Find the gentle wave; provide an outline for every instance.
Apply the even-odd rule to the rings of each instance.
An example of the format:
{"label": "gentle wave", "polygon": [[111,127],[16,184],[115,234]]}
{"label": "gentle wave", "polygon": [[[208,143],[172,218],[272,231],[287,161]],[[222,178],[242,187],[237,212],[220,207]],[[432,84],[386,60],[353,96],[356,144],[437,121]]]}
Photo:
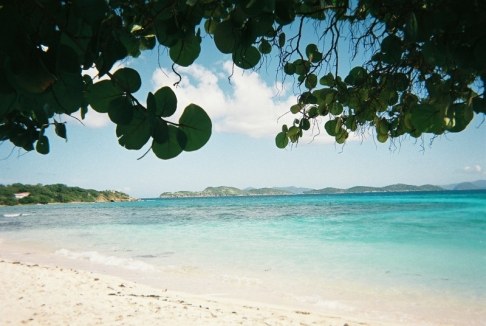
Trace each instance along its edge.
{"label": "gentle wave", "polygon": [[141,261],[128,258],[124,258],[120,257],[103,255],[96,251],[77,252],[68,250],[64,248],[56,251],[55,250],[55,254],[61,256],[71,259],[76,260],[82,260],[89,261],[94,263],[101,264],[109,266],[114,266],[124,268],[129,270],[150,271],[154,271],[155,267],[152,265]]}
{"label": "gentle wave", "polygon": [[8,217],[6,218],[15,217],[28,216],[32,214],[24,213],[7,213],[2,215],[4,216],[2,217]]}

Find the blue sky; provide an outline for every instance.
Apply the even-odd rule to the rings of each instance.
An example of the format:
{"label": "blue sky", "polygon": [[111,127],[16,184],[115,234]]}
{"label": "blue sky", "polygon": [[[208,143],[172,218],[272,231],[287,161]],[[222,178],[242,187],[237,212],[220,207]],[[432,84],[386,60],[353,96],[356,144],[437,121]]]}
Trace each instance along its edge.
{"label": "blue sky", "polygon": [[[430,146],[430,136],[420,140],[405,138],[393,143],[379,144],[371,133],[353,136],[344,146],[338,145],[323,132],[313,139],[309,136],[296,146],[282,150],[275,147],[274,139],[282,124],[294,120],[290,113],[282,116],[295,101],[295,86],[289,78],[283,83],[275,71],[276,62],[269,61],[257,72],[234,70],[230,83],[227,79],[231,72],[230,58],[208,48],[205,41],[201,56],[192,67],[177,70],[184,76],[178,88],[173,88],[178,97],[178,107],[181,111],[190,102],[203,106],[213,120],[213,134],[208,144],[199,151],[182,154],[173,160],[165,161],[156,158],[151,152],[142,159],[137,160],[148,147],[138,151],[128,151],[118,145],[114,126],[107,117],[90,110],[84,126],[72,118],[64,117],[68,124],[68,142],[55,136],[51,130],[51,153],[45,156],[32,152],[26,153],[7,142],[0,145],[0,183],[7,184],[17,182],[33,184],[61,183],[100,190],[109,189],[124,191],[135,197],[155,197],[164,191],[201,190],[208,186],[226,185],[242,188],[251,187],[296,186],[315,188],[331,187],[350,187],[356,185],[382,186],[395,183],[422,184],[436,184],[440,185],[486,178],[486,126],[478,115],[464,132],[437,137]],[[171,71],[167,53],[158,50],[142,54],[139,59],[122,62],[122,66],[134,67],[141,73],[143,85],[137,96],[141,102],[145,102],[146,94],[163,86],[171,86],[177,79]],[[341,69],[349,69],[350,60],[344,52]]]}

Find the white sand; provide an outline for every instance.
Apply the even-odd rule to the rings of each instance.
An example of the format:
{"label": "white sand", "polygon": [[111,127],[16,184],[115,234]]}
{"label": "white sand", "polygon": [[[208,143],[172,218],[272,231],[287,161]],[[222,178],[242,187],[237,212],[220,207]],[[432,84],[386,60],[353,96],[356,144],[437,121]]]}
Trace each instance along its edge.
{"label": "white sand", "polygon": [[111,276],[53,266],[40,265],[31,263],[5,260],[0,260],[0,325],[20,325],[24,324],[39,325],[329,325],[380,325],[376,323],[364,323],[340,317],[326,316],[318,313],[262,304],[253,302],[246,302],[223,299],[213,299],[201,296],[173,292],[162,289],[157,289]]}

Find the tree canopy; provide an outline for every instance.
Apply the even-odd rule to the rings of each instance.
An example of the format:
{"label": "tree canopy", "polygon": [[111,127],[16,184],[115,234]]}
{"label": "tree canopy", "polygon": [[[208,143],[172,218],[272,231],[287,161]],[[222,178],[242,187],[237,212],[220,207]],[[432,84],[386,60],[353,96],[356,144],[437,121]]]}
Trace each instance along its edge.
{"label": "tree canopy", "polygon": [[[463,131],[476,114],[486,114],[485,84],[486,78],[486,2],[478,0],[222,0],[32,0],[16,1],[0,0],[0,141],[10,140],[15,146],[45,154],[49,153],[49,141],[44,131],[51,126],[59,137],[66,138],[67,132],[62,117],[79,111],[82,119],[90,109],[107,114],[116,127],[116,135],[121,146],[131,150],[139,150],[151,141],[150,149],[161,159],[170,159],[185,151],[199,150],[209,140],[212,129],[211,119],[199,105],[190,103],[176,122],[170,119],[178,109],[176,93],[167,85],[139,100],[134,94],[142,87],[138,71],[127,67],[112,71],[115,63],[128,57],[138,57],[142,52],[159,46],[166,49],[176,71],[178,66],[190,66],[200,56],[202,37],[210,37],[221,54],[230,54],[235,65],[243,69],[257,69],[267,55],[277,58],[284,75],[293,76],[301,91],[289,111],[296,116],[292,125],[283,125],[275,140],[278,148],[284,148],[315,128],[322,128],[339,143],[344,143],[350,133],[371,128],[380,142],[406,135],[419,138],[424,133],[437,134]],[[368,54],[365,63],[340,76],[338,48],[346,41],[355,54],[363,52]],[[305,44],[304,26],[312,26],[318,41]],[[95,67],[103,80],[95,80],[85,70]]]}

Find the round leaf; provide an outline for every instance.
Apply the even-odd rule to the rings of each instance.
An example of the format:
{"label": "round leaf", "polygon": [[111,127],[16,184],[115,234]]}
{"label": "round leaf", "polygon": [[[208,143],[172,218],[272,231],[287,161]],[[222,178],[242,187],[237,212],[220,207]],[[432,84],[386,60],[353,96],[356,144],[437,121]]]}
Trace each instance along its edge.
{"label": "round leaf", "polygon": [[286,132],[281,132],[279,133],[278,133],[275,139],[275,142],[277,147],[282,149],[286,147],[287,146],[289,141],[287,136]]}
{"label": "round leaf", "polygon": [[186,67],[192,64],[196,60],[200,53],[201,49],[201,37],[197,35],[191,35],[183,39],[179,39],[177,43],[171,47],[170,46],[169,54],[174,63]]}
{"label": "round leaf", "polygon": [[116,98],[123,96],[123,91],[118,88],[114,84],[111,80],[103,80],[92,85],[88,90],[87,94],[87,98],[88,102],[94,110],[100,113],[107,113],[109,110],[110,102]]}
{"label": "round leaf", "polygon": [[242,48],[238,49],[234,54],[233,52],[233,60],[235,64],[239,67],[243,69],[250,69],[256,66],[260,60],[261,56],[260,52],[254,47],[252,46],[248,48]]}
{"label": "round leaf", "polygon": [[259,51],[263,54],[267,54],[271,53],[272,48],[269,42],[263,39],[260,44],[259,47]]}
{"label": "round leaf", "polygon": [[182,131],[178,128],[174,126],[168,126],[167,133],[168,137],[166,141],[162,143],[157,142],[154,138],[152,145],[152,150],[157,157],[165,160],[174,158],[180,154],[183,150],[186,144],[186,137]]}
{"label": "round leaf", "polygon": [[155,100],[155,115],[163,117],[168,117],[174,114],[176,110],[177,106],[177,98],[175,94],[170,87],[165,86],[161,88],[154,94]]}
{"label": "round leaf", "polygon": [[127,97],[123,96],[124,97],[119,97],[110,102],[108,114],[111,121],[117,124],[128,124],[132,120],[134,109],[133,111],[133,106],[131,102]]}
{"label": "round leaf", "polygon": [[312,89],[316,87],[317,85],[317,76],[315,74],[312,74],[308,75],[305,81],[305,87],[309,89]]}
{"label": "round leaf", "polygon": [[119,124],[116,129],[116,133],[119,139],[118,140],[120,145],[128,149],[139,150],[146,144],[150,137],[151,133],[151,126],[144,113],[138,110],[135,110],[132,119],[129,124],[125,125]]}
{"label": "round leaf", "polygon": [[131,68],[121,68],[115,72],[113,76],[117,85],[125,92],[134,93],[140,89],[141,85],[141,80],[140,76],[137,71]]}
{"label": "round leaf", "polygon": [[38,140],[36,144],[36,151],[39,153],[44,155],[49,153],[49,142],[47,137],[43,135],[41,135]]}
{"label": "round leaf", "polygon": [[230,20],[227,20],[220,23],[215,27],[214,36],[214,41],[217,48],[223,53],[232,53],[239,41],[239,37],[237,37],[237,33],[235,33],[234,28]]}
{"label": "round leaf", "polygon": [[206,144],[210,137],[212,132],[212,124],[210,119],[206,112],[200,107],[194,104],[189,104],[185,109],[182,115],[179,120],[180,129],[184,132],[187,137],[187,144],[183,149],[186,151],[193,151],[199,149]]}

